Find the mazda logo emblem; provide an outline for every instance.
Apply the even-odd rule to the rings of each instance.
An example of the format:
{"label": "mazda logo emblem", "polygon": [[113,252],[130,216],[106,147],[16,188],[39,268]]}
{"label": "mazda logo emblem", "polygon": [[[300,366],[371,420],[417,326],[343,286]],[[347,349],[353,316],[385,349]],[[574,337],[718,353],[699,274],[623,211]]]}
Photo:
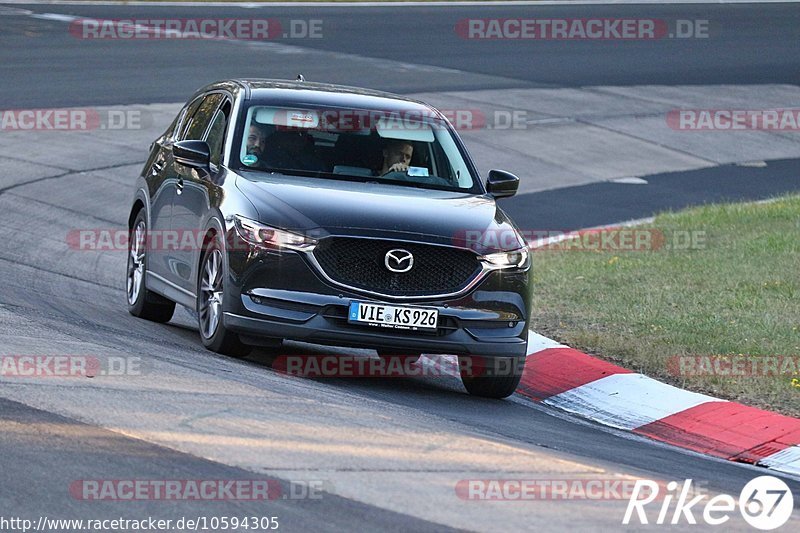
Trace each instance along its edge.
{"label": "mazda logo emblem", "polygon": [[401,273],[408,272],[413,267],[414,263],[413,255],[409,251],[402,249],[392,249],[386,253],[384,263],[387,269],[396,273]]}

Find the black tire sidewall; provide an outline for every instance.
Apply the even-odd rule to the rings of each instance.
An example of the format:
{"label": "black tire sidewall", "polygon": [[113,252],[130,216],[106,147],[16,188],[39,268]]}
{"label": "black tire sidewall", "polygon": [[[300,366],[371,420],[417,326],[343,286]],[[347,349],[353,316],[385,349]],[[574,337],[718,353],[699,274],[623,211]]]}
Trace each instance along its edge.
{"label": "black tire sidewall", "polygon": [[[505,398],[513,394],[520,382],[524,369],[526,357],[512,357],[504,358],[488,358],[486,361],[496,369],[498,363],[502,362],[511,367],[511,375],[488,375],[484,376],[465,373],[464,366],[459,359],[459,364],[462,369],[461,376],[463,384],[470,394],[483,397],[499,399]],[[474,371],[481,368],[480,366],[472,367]]]}

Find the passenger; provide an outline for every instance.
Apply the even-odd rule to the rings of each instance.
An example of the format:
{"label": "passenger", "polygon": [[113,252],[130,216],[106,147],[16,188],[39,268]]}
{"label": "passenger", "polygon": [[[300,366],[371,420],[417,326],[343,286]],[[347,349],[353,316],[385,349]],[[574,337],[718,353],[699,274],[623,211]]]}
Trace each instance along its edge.
{"label": "passenger", "polygon": [[267,135],[266,128],[262,125],[254,123],[250,127],[246,145],[246,150],[248,155],[254,155],[259,158],[260,161],[263,161],[266,151],[266,143]]}

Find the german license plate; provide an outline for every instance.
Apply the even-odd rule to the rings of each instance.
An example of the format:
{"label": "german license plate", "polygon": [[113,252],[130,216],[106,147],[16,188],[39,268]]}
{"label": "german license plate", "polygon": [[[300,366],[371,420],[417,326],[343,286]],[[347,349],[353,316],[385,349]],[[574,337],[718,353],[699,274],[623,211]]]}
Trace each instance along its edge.
{"label": "german license plate", "polygon": [[438,322],[438,310],[429,308],[406,306],[394,306],[361,302],[350,302],[348,317],[348,322],[395,329],[418,330],[435,330]]}

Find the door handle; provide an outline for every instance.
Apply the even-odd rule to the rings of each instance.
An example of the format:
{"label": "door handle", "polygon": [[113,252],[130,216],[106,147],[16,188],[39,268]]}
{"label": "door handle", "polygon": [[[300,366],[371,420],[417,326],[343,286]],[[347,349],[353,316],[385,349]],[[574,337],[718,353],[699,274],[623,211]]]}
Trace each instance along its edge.
{"label": "door handle", "polygon": [[176,191],[178,195],[182,194],[182,193],[184,186],[184,181],[182,177],[179,177],[178,181],[177,182],[177,191]]}
{"label": "door handle", "polygon": [[156,161],[158,162],[153,163],[152,167],[151,172],[153,176],[156,176],[163,170],[164,166],[164,162],[160,162]]}

